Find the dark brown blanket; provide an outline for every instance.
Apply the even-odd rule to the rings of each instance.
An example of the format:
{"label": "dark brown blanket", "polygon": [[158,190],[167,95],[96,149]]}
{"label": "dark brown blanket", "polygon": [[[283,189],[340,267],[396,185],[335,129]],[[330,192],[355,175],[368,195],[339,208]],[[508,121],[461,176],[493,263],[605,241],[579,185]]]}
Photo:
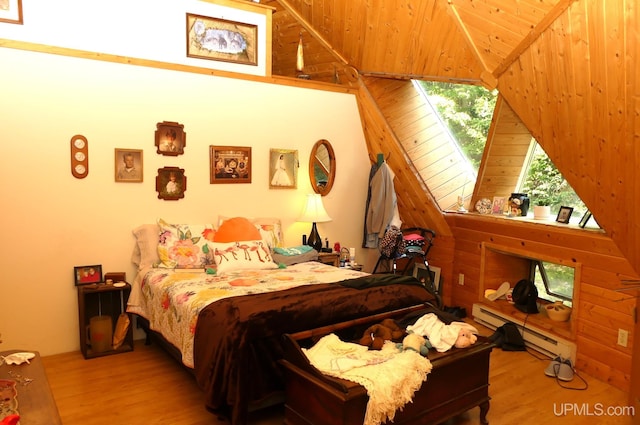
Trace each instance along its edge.
{"label": "dark brown blanket", "polygon": [[[281,337],[285,333],[292,333],[431,301],[433,297],[424,287],[415,284],[415,279],[396,275],[394,278],[382,277],[384,284],[377,284],[375,278],[365,282],[362,278],[354,279],[356,285],[326,284],[303,286],[281,291],[224,299],[211,304],[199,314],[194,341],[194,370],[198,384],[205,392],[207,408],[213,411],[229,413],[233,425],[245,424],[250,403],[264,400],[285,388],[277,360],[283,358]],[[400,284],[389,284],[389,279],[401,282]]]}

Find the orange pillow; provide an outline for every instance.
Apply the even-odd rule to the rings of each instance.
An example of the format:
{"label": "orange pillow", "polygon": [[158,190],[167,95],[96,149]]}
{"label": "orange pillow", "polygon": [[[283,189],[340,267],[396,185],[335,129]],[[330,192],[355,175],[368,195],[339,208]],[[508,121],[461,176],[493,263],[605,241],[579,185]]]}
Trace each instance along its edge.
{"label": "orange pillow", "polygon": [[247,219],[243,217],[235,217],[225,220],[219,227],[214,236],[214,242],[223,242],[223,243],[239,241],[261,240],[261,236],[259,231],[254,224],[253,224]]}

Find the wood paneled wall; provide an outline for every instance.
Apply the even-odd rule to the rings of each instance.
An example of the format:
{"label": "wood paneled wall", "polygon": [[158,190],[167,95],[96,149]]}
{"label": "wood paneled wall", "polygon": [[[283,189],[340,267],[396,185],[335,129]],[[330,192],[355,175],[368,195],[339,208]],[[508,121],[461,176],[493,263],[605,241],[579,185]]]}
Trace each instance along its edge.
{"label": "wood paneled wall", "polygon": [[412,164],[416,172],[441,210],[457,209],[457,197],[465,191],[470,195],[475,174],[433,107],[411,80],[402,80],[365,77],[363,81],[391,129],[395,138]]}
{"label": "wood paneled wall", "polygon": [[[578,301],[572,319],[575,332],[571,335],[559,329],[558,334],[573,339],[577,345],[577,368],[624,390],[630,389],[631,357],[634,342],[632,337],[627,348],[617,345],[617,335],[619,327],[631,331],[635,328],[634,320],[636,299],[627,294],[614,291],[620,286],[620,278],[636,276],[634,270],[609,237],[600,232],[566,228],[555,224],[546,225],[513,220],[508,218],[473,215],[449,214],[447,220],[454,232],[455,244],[453,275],[464,274],[465,278],[463,287],[451,281],[444,291],[452,291],[455,302],[470,309],[474,302],[480,301],[480,281],[483,243],[501,247],[507,252],[525,252],[533,258],[555,259],[558,263],[581,263],[581,271],[576,287],[578,291],[575,296]],[[508,277],[509,271],[505,269],[504,275]],[[510,264],[505,261],[504,268]]]}
{"label": "wood paneled wall", "polygon": [[504,100],[502,96],[498,96],[495,107],[490,130],[486,143],[473,196],[470,203],[471,206],[475,205],[476,201],[483,198],[493,199],[494,196],[501,196],[507,198],[514,192],[514,188],[518,187],[526,169],[524,165],[529,158],[532,138],[531,134],[524,124]]}
{"label": "wood paneled wall", "polygon": [[640,22],[640,7],[637,2],[615,0],[603,2],[583,0],[575,2],[548,27],[519,57],[499,79],[498,88],[505,99],[526,125],[564,176],[627,258],[637,268],[640,263],[640,222],[629,212],[638,210],[640,203],[640,82],[637,71],[640,52],[638,29]]}

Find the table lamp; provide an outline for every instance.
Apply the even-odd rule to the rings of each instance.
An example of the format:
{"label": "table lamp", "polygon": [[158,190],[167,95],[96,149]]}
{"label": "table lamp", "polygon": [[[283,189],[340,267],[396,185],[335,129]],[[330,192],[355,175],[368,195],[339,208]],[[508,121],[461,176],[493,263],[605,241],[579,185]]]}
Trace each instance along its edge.
{"label": "table lamp", "polygon": [[313,247],[316,251],[320,252],[322,247],[322,240],[318,232],[316,222],[327,222],[332,220],[328,215],[323,205],[321,195],[313,193],[315,194],[308,194],[305,206],[301,215],[298,221],[305,222],[312,222],[312,228],[307,240],[307,245]]}

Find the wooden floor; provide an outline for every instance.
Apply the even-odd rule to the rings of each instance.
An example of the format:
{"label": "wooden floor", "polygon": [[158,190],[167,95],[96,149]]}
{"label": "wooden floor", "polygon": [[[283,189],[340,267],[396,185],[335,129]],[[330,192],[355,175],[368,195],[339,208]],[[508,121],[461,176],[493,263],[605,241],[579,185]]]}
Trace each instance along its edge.
{"label": "wooden floor", "polygon": [[[230,423],[224,418],[219,418],[204,409],[203,394],[196,385],[193,377],[157,346],[147,346],[137,340],[133,352],[85,360],[79,352],[44,357],[43,362],[64,425],[216,425]],[[622,416],[606,416],[599,413],[611,408],[625,411],[627,404],[627,394],[593,378],[583,376],[589,385],[587,391],[564,390],[555,380],[543,375],[549,359],[540,360],[526,352],[505,352],[496,348],[491,354],[490,381],[491,406],[487,418],[492,425],[563,424],[573,425],[590,424],[631,424],[631,418],[627,412]],[[283,408],[280,406],[252,417],[250,425],[274,425],[283,423]],[[480,423],[477,408],[447,422],[447,425],[466,425]],[[576,377],[569,385],[578,387],[584,384]],[[483,329],[482,334],[490,335],[491,331]]]}

